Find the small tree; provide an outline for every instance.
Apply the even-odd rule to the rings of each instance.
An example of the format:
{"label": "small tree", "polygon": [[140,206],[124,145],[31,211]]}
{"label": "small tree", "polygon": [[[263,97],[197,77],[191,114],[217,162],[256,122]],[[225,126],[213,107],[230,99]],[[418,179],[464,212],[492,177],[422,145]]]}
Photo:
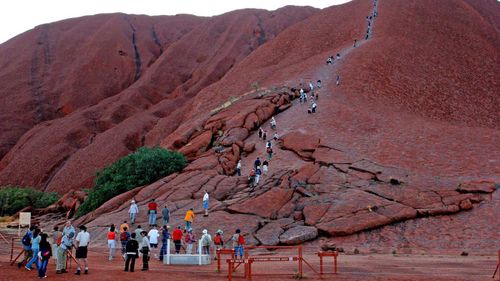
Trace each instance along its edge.
{"label": "small tree", "polygon": [[3,187],[0,187],[0,209],[1,215],[12,215],[16,213],[22,209],[28,206],[32,206],[34,208],[44,208],[54,203],[59,199],[59,195],[54,192],[44,192],[36,190],[32,188],[21,187],[15,186],[7,186]]}
{"label": "small tree", "polygon": [[82,205],[77,210],[76,216],[79,217],[88,213],[96,209],[104,203],[114,197],[130,190],[138,186],[146,185],[156,181],[175,172],[181,171],[186,166],[186,158],[180,153],[157,147],[153,148],[142,147],[135,152],[124,157],[97,173],[94,188],[90,190],[86,199]]}

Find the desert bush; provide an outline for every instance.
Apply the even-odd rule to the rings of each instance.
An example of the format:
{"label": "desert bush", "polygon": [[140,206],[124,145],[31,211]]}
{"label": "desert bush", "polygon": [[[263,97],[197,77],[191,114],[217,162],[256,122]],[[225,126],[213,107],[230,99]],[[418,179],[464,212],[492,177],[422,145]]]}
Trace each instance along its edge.
{"label": "desert bush", "polygon": [[12,215],[24,208],[30,206],[34,208],[44,208],[54,203],[59,199],[59,195],[54,192],[43,192],[32,188],[15,186],[5,186],[0,188],[0,215]]}
{"label": "desert bush", "polygon": [[135,152],[124,157],[97,173],[94,188],[88,191],[88,196],[82,204],[77,210],[76,217],[84,215],[96,209],[111,198],[128,191],[136,187],[146,185],[156,181],[175,172],[181,171],[186,166],[186,158],[180,153],[157,147],[152,148],[142,147]]}

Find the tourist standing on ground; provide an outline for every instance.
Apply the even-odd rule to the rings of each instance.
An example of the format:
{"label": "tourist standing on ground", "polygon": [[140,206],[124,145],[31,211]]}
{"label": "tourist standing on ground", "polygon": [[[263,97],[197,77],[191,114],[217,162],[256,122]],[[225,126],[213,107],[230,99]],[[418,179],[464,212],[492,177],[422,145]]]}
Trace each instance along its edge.
{"label": "tourist standing on ground", "polygon": [[193,209],[194,208],[190,208],[186,213],[184,220],[185,220],[186,225],[185,229],[189,229],[192,228],[192,224],[194,221],[195,215]]}
{"label": "tourist standing on ground", "polygon": [[49,260],[52,255],[52,249],[50,243],[47,241],[48,235],[44,233],[41,233],[40,236],[41,237],[38,257],[39,257],[38,274],[39,278],[42,279],[47,277],[46,275],[46,271]]}
{"label": "tourist standing on ground", "polygon": [[31,258],[28,262],[25,267],[28,271],[32,269],[33,262],[35,265],[38,269],[38,264],[36,263],[38,259],[39,245],[41,239],[40,235],[41,231],[39,228],[36,228],[33,233],[33,237],[31,240],[31,249],[33,253]]}
{"label": "tourist standing on ground", "polygon": [[[127,244],[130,239],[131,235],[129,232],[127,227],[124,227],[124,231],[120,233],[121,250],[123,258],[125,259],[126,247]],[[133,232],[132,234],[134,234]]]}
{"label": "tourist standing on ground", "polygon": [[204,190],[203,203],[203,208],[205,212],[204,215],[206,217],[208,216],[209,202],[209,195],[207,191],[208,190]]}
{"label": "tourist standing on ground", "polygon": [[141,233],[142,238],[142,242],[140,245],[140,252],[142,253],[143,257],[142,262],[143,260],[143,266],[142,271],[145,271],[149,269],[149,254],[151,250],[151,244],[149,240],[148,239],[146,230]]}
{"label": "tourist standing on ground", "polygon": [[236,229],[235,234],[232,236],[233,246],[235,253],[235,257],[237,258],[239,254],[241,260],[243,257],[244,251],[244,247],[245,241],[243,235],[241,235],[241,231],[240,229]]}
{"label": "tourist standing on ground", "polygon": [[203,234],[201,238],[202,252],[202,254],[209,255],[210,255],[210,247],[212,243],[212,239],[211,236],[205,228],[202,232]]}
{"label": "tourist standing on ground", "polygon": [[162,248],[161,246],[159,257],[160,261],[163,261],[164,254],[165,256],[167,252],[167,243],[169,242],[168,239],[170,238],[170,234],[168,230],[169,228],[169,226],[168,225],[164,225],[161,232],[162,242]]}
{"label": "tourist standing on ground", "polygon": [[268,155],[268,160],[271,160],[273,154],[273,150],[272,147],[267,147],[266,151]]}
{"label": "tourist standing on ground", "polygon": [[242,167],[241,160],[239,160],[236,167],[236,174],[239,176],[241,176],[241,169]]}
{"label": "tourist standing on ground", "polygon": [[193,245],[196,241],[194,234],[192,229],[189,229],[186,234],[184,240],[186,244],[186,254],[192,254],[192,251]]}
{"label": "tourist standing on ground", "polygon": [[109,230],[107,234],[107,243],[109,251],[109,260],[110,262],[113,258],[115,253],[116,243],[116,235],[115,226],[113,225],[111,225]]}
{"label": "tourist standing on ground", "polygon": [[130,272],[134,272],[135,262],[136,257],[137,259],[138,253],[139,245],[136,239],[135,240],[136,236],[135,233],[131,233],[131,238],[126,244],[126,258],[125,267],[124,271],[129,271],[129,265],[130,267]]}
{"label": "tourist standing on ground", "polygon": [[175,253],[178,254],[180,253],[181,246],[183,234],[181,228],[181,226],[178,226],[177,229],[174,230],[172,234],[174,244],[175,248]]}
{"label": "tourist standing on ground", "polygon": [[84,274],[88,274],[88,259],[87,261],[88,246],[90,242],[90,235],[88,231],[87,230],[86,226],[82,225],[79,227],[81,231],[78,234],[76,238],[76,244],[77,248],[76,253],[76,259],[78,259],[79,263],[77,264],[77,268],[75,274],[79,276],[81,271],[80,264],[83,261],[85,267],[84,270]]}
{"label": "tourist standing on ground", "polygon": [[62,232],[59,231],[59,227],[58,226],[54,226],[51,238],[52,238],[52,245],[51,254],[54,255],[54,261],[57,262],[57,247],[60,243],[62,238]]}
{"label": "tourist standing on ground", "polygon": [[150,227],[154,225],[156,225],[157,206],[157,202],[156,204],[155,199],[151,199],[151,200],[148,204],[149,225]]}
{"label": "tourist standing on ground", "polygon": [[134,226],[135,222],[138,212],[139,212],[138,207],[135,201],[136,200],[132,200],[128,211],[130,218],[132,226],[133,224]]}
{"label": "tourist standing on ground", "polygon": [[[156,224],[147,234],[149,238],[148,242],[149,240],[150,249],[152,248],[157,249],[158,247],[158,239],[160,235],[158,230],[157,229]],[[158,256],[155,254],[157,259]]]}
{"label": "tourist standing on ground", "polygon": [[162,215],[163,225],[167,225],[169,223],[170,217],[170,211],[167,206],[166,204],[162,210]]}
{"label": "tourist standing on ground", "polygon": [[214,244],[216,248],[216,250],[222,249],[224,247],[223,236],[223,231],[219,229],[218,229],[214,237]]}
{"label": "tourist standing on ground", "polygon": [[56,268],[56,274],[66,273],[66,261],[67,251],[70,251],[73,245],[73,239],[75,235],[75,232],[73,232],[69,231],[68,234],[63,234],[63,238],[62,239],[61,244],[58,248],[57,256],[58,255],[57,261],[58,260]]}
{"label": "tourist standing on ground", "polygon": [[18,268],[21,268],[22,265],[27,263],[32,257],[31,241],[33,236],[33,233],[36,228],[35,226],[31,226],[22,237],[21,242],[23,247],[24,255],[23,260],[18,263]]}

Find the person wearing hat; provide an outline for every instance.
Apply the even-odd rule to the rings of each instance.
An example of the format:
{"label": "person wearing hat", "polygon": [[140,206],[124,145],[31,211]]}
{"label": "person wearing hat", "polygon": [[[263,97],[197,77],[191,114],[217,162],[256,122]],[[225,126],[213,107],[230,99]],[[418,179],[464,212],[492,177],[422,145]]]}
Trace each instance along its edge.
{"label": "person wearing hat", "polygon": [[130,216],[131,224],[133,225],[135,224],[135,220],[139,211],[138,208],[137,204],[136,204],[135,200],[132,200],[128,212]]}
{"label": "person wearing hat", "polygon": [[224,247],[223,236],[223,231],[219,229],[218,229],[214,237],[214,244],[216,248],[216,250],[222,249]]}
{"label": "person wearing hat", "polygon": [[141,234],[142,238],[142,242],[139,246],[140,252],[142,253],[142,257],[143,265],[142,271],[147,271],[149,268],[149,254],[151,250],[151,248],[148,237],[148,233],[146,231],[142,231]]}
{"label": "person wearing hat", "polygon": [[201,238],[202,252],[202,254],[210,255],[210,247],[212,243],[212,239],[211,236],[205,228],[202,232],[203,234]]}
{"label": "person wearing hat", "polygon": [[75,233],[74,232],[70,232],[68,233],[63,235],[63,237],[60,245],[59,245],[57,254],[58,256],[56,268],[56,274],[66,273],[66,259],[67,251],[71,249],[73,245],[72,241]]}
{"label": "person wearing hat", "polygon": [[88,249],[88,245],[90,242],[90,235],[88,231],[87,233],[87,229],[86,226],[82,225],[78,228],[81,230],[78,234],[76,238],[76,244],[77,248],[76,253],[76,258],[80,263],[77,264],[77,268],[75,274],[79,276],[81,271],[80,264],[83,261],[85,267],[84,272],[84,274],[88,274],[88,264],[87,257]]}

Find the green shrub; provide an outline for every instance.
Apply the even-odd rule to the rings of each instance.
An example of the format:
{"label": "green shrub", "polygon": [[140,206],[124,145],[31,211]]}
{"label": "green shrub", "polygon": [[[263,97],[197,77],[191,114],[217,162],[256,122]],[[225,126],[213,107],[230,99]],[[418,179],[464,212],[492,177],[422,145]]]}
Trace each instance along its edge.
{"label": "green shrub", "polygon": [[124,157],[97,173],[94,188],[90,190],[88,196],[84,202],[77,210],[76,217],[84,215],[96,209],[111,198],[128,191],[136,187],[152,183],[175,172],[181,171],[186,166],[186,158],[180,153],[171,151],[157,147],[153,148],[141,147],[136,152]]}
{"label": "green shrub", "polygon": [[0,187],[0,215],[12,215],[16,213],[27,206],[31,206],[35,208],[44,208],[56,202],[59,198],[58,194],[54,192],[51,193],[39,191],[32,188],[19,187],[15,186],[7,186],[3,187]]}

